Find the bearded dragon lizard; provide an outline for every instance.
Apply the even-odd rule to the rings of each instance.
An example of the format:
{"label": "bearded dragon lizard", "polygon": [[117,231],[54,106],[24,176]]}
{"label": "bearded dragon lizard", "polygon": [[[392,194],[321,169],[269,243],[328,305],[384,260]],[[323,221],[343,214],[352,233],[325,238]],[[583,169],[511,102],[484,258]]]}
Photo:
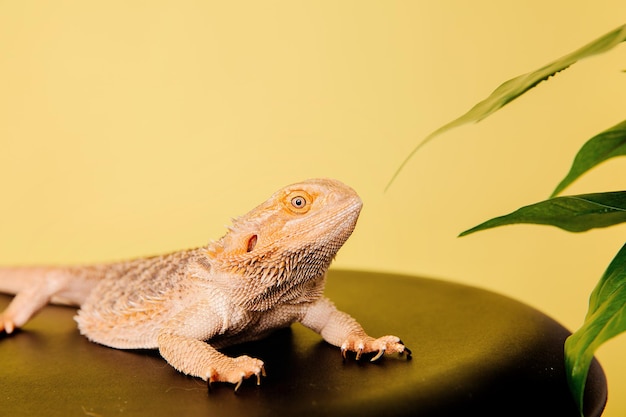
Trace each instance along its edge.
{"label": "bearded dragon lizard", "polygon": [[205,247],[123,262],[88,266],[0,268],[0,291],[17,294],[0,317],[0,330],[9,334],[23,325],[48,302],[81,306],[75,318],[80,332],[93,342],[119,349],[158,349],[167,362],[179,371],[208,381],[234,383],[236,391],[245,379],[256,375],[257,385],[265,374],[263,361],[248,356],[229,357],[219,352],[221,347],[262,338],[272,331],[298,322],[318,333],[330,344],[340,347],[343,357],[350,350],[359,359],[363,353],[376,352],[372,362],[386,353],[411,353],[396,336],[385,336],[376,339],[367,335],[354,318],[339,310],[323,294],[327,269],[340,248],[352,233],[363,204],[354,190],[338,181],[329,179],[313,179],[285,187],[273,194],[268,200],[233,222],[226,235]]}

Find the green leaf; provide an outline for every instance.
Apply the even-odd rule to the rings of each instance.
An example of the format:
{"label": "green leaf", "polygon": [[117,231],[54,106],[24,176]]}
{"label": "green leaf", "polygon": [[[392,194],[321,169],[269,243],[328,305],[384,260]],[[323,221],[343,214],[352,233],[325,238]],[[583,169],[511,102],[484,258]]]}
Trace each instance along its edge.
{"label": "green leaf", "polygon": [[579,151],[575,158],[572,166],[569,172],[552,193],[552,197],[557,195],[584,173],[604,161],[614,157],[626,155],[626,119],[620,123],[601,133],[588,140]]}
{"label": "green leaf", "polygon": [[626,40],[626,25],[623,25],[580,48],[534,71],[516,77],[505,82],[495,89],[490,96],[478,103],[465,114],[435,130],[413,149],[401,164],[392,177],[386,188],[387,189],[414,154],[424,145],[438,135],[457,126],[472,122],[477,122],[485,118],[520,96],[543,81],[574,64],[579,60],[608,51],[620,43]]}
{"label": "green leaf", "polygon": [[566,340],[564,349],[566,370],[570,388],[578,404],[582,416],[584,390],[590,363],[598,347],[611,338],[626,331],[626,245],[624,245],[613,260],[600,280],[590,297],[588,313],[582,326]]}
{"label": "green leaf", "polygon": [[606,227],[621,223],[626,221],[626,191],[600,193],[571,196],[558,197],[520,208],[516,211],[506,215],[489,220],[460,234],[461,237],[479,231],[505,225],[524,223],[550,225],[558,227],[571,232],[582,232],[594,228]]}

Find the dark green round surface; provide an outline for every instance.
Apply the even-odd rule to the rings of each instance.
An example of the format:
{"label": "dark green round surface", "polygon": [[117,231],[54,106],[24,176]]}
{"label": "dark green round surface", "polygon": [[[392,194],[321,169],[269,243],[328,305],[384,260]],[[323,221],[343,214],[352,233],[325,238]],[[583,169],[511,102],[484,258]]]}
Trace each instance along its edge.
{"label": "dark green round surface", "polygon": [[[485,416],[578,416],[565,379],[562,346],[569,332],[544,314],[513,300],[487,291],[442,281],[377,273],[331,271],[326,292],[339,308],[355,316],[371,335],[396,334],[414,351],[412,361],[393,355],[373,364],[363,359],[357,363],[352,355],[344,362],[338,349],[322,342],[319,336],[299,325],[279,331],[265,340],[232,348],[226,352],[233,355],[246,353],[264,360],[268,374],[259,388],[250,379],[234,394],[232,385],[216,384],[209,395],[203,381],[177,373],[154,351],[120,351],[90,343],[79,334],[73,321],[74,308],[48,306],[21,331],[10,337],[0,336],[0,350],[2,390],[0,404],[1,415],[22,416],[116,415],[135,416],[311,416],[315,415],[408,416],[480,415]],[[588,416],[600,416],[607,397],[606,380],[599,364],[594,361],[590,374],[586,399]],[[11,298],[0,295],[0,308],[4,308]]]}

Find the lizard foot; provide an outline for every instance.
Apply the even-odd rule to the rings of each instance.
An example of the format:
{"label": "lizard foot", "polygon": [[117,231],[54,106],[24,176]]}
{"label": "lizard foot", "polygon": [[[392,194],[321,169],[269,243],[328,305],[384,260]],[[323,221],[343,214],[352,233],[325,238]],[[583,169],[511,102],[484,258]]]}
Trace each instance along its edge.
{"label": "lizard foot", "polygon": [[228,363],[216,368],[210,368],[207,379],[208,381],[208,389],[211,390],[211,384],[214,382],[226,382],[235,384],[235,392],[237,392],[243,382],[243,380],[252,376],[256,376],[257,385],[260,385],[261,380],[261,376],[266,376],[263,361],[245,355],[234,358],[228,358]]}
{"label": "lizard foot", "polygon": [[411,352],[402,342],[397,336],[385,336],[375,339],[366,335],[355,335],[349,337],[341,346],[342,357],[345,359],[347,351],[356,352],[356,360],[360,359],[363,353],[378,352],[370,361],[374,362],[385,354],[399,353],[401,355],[405,353],[407,354],[407,359],[411,359]]}

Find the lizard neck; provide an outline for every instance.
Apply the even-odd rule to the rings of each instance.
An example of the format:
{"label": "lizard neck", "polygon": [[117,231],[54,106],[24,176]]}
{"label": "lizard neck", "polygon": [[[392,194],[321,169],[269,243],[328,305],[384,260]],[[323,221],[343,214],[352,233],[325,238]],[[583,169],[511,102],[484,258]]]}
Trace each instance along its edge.
{"label": "lizard neck", "polygon": [[229,299],[236,304],[249,311],[264,311],[281,304],[290,303],[310,302],[315,300],[323,294],[325,282],[325,276],[332,259],[305,248],[296,252],[283,251],[267,252],[256,256],[243,259],[224,257],[220,257],[212,260],[212,269],[220,279],[220,287],[229,294]]}

